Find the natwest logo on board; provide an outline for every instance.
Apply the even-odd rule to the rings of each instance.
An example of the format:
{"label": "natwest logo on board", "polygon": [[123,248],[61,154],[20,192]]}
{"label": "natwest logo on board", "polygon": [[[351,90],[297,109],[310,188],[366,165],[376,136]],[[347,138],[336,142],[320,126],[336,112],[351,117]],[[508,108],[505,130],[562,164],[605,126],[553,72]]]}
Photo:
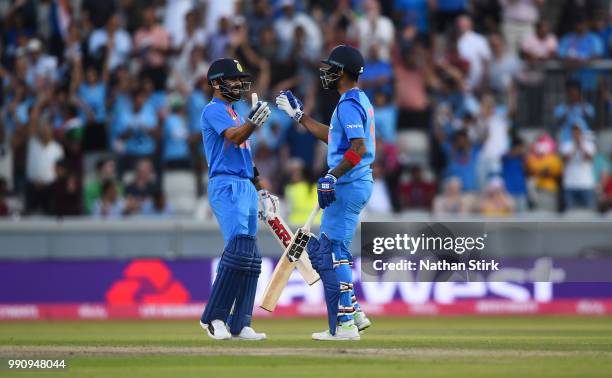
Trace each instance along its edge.
{"label": "natwest logo on board", "polygon": [[190,294],[183,284],[173,277],[172,272],[162,260],[156,259],[138,259],[131,262],[126,268],[123,273],[123,278],[115,281],[106,294],[106,302],[110,304],[124,305],[128,304],[145,303],[187,303],[190,299]]}

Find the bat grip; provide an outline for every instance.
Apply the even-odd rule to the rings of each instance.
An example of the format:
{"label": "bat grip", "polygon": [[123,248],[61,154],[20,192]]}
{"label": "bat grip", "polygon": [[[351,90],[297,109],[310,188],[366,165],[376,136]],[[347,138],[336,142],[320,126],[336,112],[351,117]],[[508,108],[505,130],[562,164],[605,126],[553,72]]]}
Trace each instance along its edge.
{"label": "bat grip", "polygon": [[317,203],[310,214],[308,219],[303,228],[305,230],[309,231],[315,218],[317,215],[320,209],[318,203]]}

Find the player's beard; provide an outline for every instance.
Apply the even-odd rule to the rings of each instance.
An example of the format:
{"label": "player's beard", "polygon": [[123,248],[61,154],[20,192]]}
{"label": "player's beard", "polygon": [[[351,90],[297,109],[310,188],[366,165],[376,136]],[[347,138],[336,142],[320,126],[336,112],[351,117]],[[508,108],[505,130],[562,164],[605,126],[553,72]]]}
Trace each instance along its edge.
{"label": "player's beard", "polygon": [[242,92],[246,92],[250,90],[251,82],[245,81],[241,81],[238,83],[230,85],[224,80],[220,85],[220,92],[228,101],[232,102],[239,101],[242,96]]}

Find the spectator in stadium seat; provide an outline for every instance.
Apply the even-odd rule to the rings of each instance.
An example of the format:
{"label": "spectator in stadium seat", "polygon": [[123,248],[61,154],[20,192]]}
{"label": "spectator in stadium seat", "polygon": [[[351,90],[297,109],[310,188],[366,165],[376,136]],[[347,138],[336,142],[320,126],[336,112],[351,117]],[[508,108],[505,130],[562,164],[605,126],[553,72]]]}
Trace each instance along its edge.
{"label": "spectator in stadium seat", "polygon": [[514,100],[515,90],[515,81],[519,73],[522,69],[522,63],[515,53],[508,51],[502,36],[499,34],[492,34],[489,38],[489,43],[491,47],[493,54],[488,70],[488,84],[489,88],[494,94],[497,102],[504,105],[510,109]]}
{"label": "spectator in stadium seat", "polygon": [[96,163],[96,177],[86,184],[83,194],[83,199],[84,209],[87,214],[92,214],[96,202],[102,195],[102,186],[105,181],[113,181],[117,187],[117,193],[122,196],[123,188],[120,182],[116,178],[115,160],[108,158],[101,158]]}
{"label": "spectator in stadium seat", "polygon": [[56,57],[48,55],[43,51],[43,46],[41,40],[34,38],[28,41],[26,49],[28,54],[28,60],[27,81],[30,86],[39,88],[42,85],[49,85],[56,82],[57,78],[57,72],[58,62]]}
{"label": "spectator in stadium seat", "polygon": [[511,55],[517,55],[520,43],[523,38],[533,32],[535,23],[539,20],[540,9],[544,4],[546,0],[501,0],[503,22],[502,27],[504,37],[507,43],[508,51]]}
{"label": "spectator in stadium seat", "polygon": [[290,52],[292,48],[295,29],[300,26],[304,29],[305,37],[304,54],[312,60],[317,59],[320,55],[323,43],[323,38],[320,29],[311,16],[305,13],[296,11],[295,6],[295,0],[280,0],[279,5],[282,10],[282,14],[274,23],[274,30],[280,42],[280,48],[281,54]]}
{"label": "spectator in stadium seat", "polygon": [[189,143],[190,131],[187,124],[184,99],[178,94],[172,94],[169,99],[169,113],[163,116],[162,122],[164,127],[162,141],[163,141],[162,152],[162,160],[166,169],[190,169],[191,163],[189,154],[190,150]]}
{"label": "spectator in stadium seat", "polygon": [[172,204],[168,202],[164,192],[158,189],[159,190],[154,191],[151,199],[144,202],[139,214],[150,217],[165,218],[173,216],[176,212],[175,208]]}
{"label": "spectator in stadium seat", "polygon": [[27,183],[26,196],[26,212],[29,214],[40,211],[46,214],[50,214],[51,186],[56,179],[55,168],[55,164],[59,161],[64,158],[64,151],[61,145],[53,139],[52,121],[42,114],[43,106],[48,100],[49,93],[40,95],[32,110],[30,117],[28,131],[26,170]]}
{"label": "spectator in stadium seat", "polygon": [[76,173],[71,171],[66,160],[60,160],[55,164],[56,178],[51,187],[50,213],[58,217],[69,216],[76,216],[82,214],[82,195],[80,180]]}
{"label": "spectator in stadium seat", "polygon": [[374,106],[376,138],[380,139],[385,143],[389,143],[393,144],[396,142],[397,132],[396,134],[398,113],[397,106],[391,101],[391,97],[384,92],[378,92],[374,94]]}
{"label": "spectator in stadium seat", "polygon": [[92,213],[93,217],[112,218],[116,218],[135,213],[139,210],[139,206],[134,199],[124,199],[119,195],[115,181],[109,180],[102,183],[102,196],[98,199],[94,205]]}
{"label": "spectator in stadium seat", "polygon": [[586,131],[590,130],[589,125],[593,122],[595,115],[595,110],[593,105],[583,99],[581,88],[579,83],[573,80],[569,80],[566,85],[565,102],[556,106],[554,110],[554,119],[559,131],[559,138],[561,143],[566,142],[572,139],[572,135],[571,128],[577,124]]}
{"label": "spectator in stadium seat", "polygon": [[486,73],[488,65],[493,57],[488,43],[485,37],[479,34],[474,31],[472,21],[469,16],[463,15],[457,19],[457,27],[459,35],[457,42],[457,48],[460,56],[469,62],[469,71],[467,81],[467,89],[471,91],[479,90]]}
{"label": "spectator in stadium seat", "polygon": [[575,125],[572,128],[572,140],[563,143],[560,148],[560,152],[565,162],[563,180],[565,205],[567,210],[579,207],[590,209],[595,209],[595,190],[596,186],[593,165],[593,158],[596,152],[596,148],[591,136],[586,134],[581,126]]}
{"label": "spectator in stadium seat", "polygon": [[498,176],[490,178],[490,179],[485,188],[481,198],[479,201],[479,213],[484,216],[499,217],[503,217],[512,215],[515,205],[514,201],[510,195],[506,191],[503,179]]}
{"label": "spectator in stadium seat", "polygon": [[106,108],[107,84],[109,76],[107,63],[105,63],[100,73],[97,67],[90,65],[85,68],[85,75],[83,83],[80,81],[81,75],[80,68],[75,69],[75,76],[73,85],[77,88],[77,94],[83,115],[83,119],[85,126],[83,141],[83,148],[87,151],[97,151],[106,149],[108,141],[106,126],[107,113]]}
{"label": "spectator in stadium seat", "polygon": [[316,186],[306,180],[307,173],[306,166],[302,160],[298,159],[290,159],[286,166],[286,171],[289,175],[289,182],[285,187],[285,196],[289,210],[289,214],[288,219],[289,223],[295,225],[304,224],[317,201]]}
{"label": "spectator in stadium seat", "polygon": [[441,34],[449,32],[459,16],[466,13],[469,4],[469,0],[434,0],[429,2],[434,11],[435,29],[438,34]]}
{"label": "spectator in stadium seat", "polygon": [[563,171],[563,163],[556,151],[556,146],[554,141],[548,134],[544,134],[536,139],[532,145],[529,153],[527,157],[527,170],[529,177],[528,188],[530,192],[530,198],[535,209],[555,212],[558,208],[558,200],[559,184]]}
{"label": "spectator in stadium seat", "polygon": [[395,0],[394,5],[396,22],[403,23],[409,23],[413,24],[417,27],[417,31],[420,36],[426,36],[429,31],[429,7],[428,0]]}
{"label": "spectator in stadium seat", "polygon": [[158,128],[158,120],[153,105],[147,102],[146,92],[140,89],[136,89],[133,93],[133,106],[131,110],[126,112],[119,117],[117,128],[117,139],[114,144],[120,154],[120,174],[133,166],[135,161],[145,157],[152,157],[156,151],[156,144],[160,134]]}
{"label": "spectator in stadium seat", "polygon": [[427,90],[431,87],[434,76],[433,68],[427,61],[427,51],[420,43],[416,43],[413,47],[402,47],[400,63],[395,65],[394,70],[396,101],[399,110],[398,121],[398,129],[415,128],[428,129],[430,122],[430,105]]}
{"label": "spectator in stadium seat", "polygon": [[480,105],[480,113],[477,120],[478,127],[482,131],[484,138],[478,161],[478,178],[480,187],[483,187],[490,177],[501,174],[501,158],[507,152],[510,145],[509,134],[509,125],[505,115],[500,114],[497,110],[494,97],[490,94],[486,94],[482,98]]}
{"label": "spectator in stadium seat", "polygon": [[558,41],[555,35],[550,32],[550,27],[548,21],[544,20],[541,20],[536,23],[535,32],[525,36],[521,43],[521,51],[523,55],[528,61],[533,62],[543,61],[554,58],[556,54],[558,46]]}
{"label": "spectator in stadium seat", "polygon": [[607,175],[604,180],[602,184],[603,184],[598,197],[598,207],[601,212],[609,212],[612,208],[612,175]]}
{"label": "spectator in stadium seat", "polygon": [[162,25],[156,20],[155,9],[153,6],[148,6],[143,9],[142,16],[142,26],[137,31],[134,36],[133,41],[134,50],[143,66],[143,74],[153,80],[156,90],[160,90],[164,87],[166,79],[166,56],[170,47],[170,35]]}
{"label": "spectator in stadium seat", "polygon": [[462,191],[471,192],[476,192],[479,188],[477,169],[477,164],[480,153],[480,145],[471,143],[465,130],[460,130],[453,133],[452,142],[444,141],[442,144],[447,162],[445,173],[445,178],[457,177],[461,182]]}
{"label": "spectator in stadium seat", "polygon": [[429,181],[425,181],[423,177],[423,168],[417,165],[410,168],[410,177],[408,181],[404,182],[400,182],[399,187],[401,208],[431,209],[433,200],[436,193],[436,187],[435,183]]}
{"label": "spectator in stadium seat", "polygon": [[507,191],[513,198],[516,212],[523,212],[528,209],[527,192],[527,178],[525,152],[525,144],[521,137],[515,135],[512,139],[510,150],[502,157],[502,175]]}
{"label": "spectator in stadium seat", "polygon": [[434,198],[433,207],[433,216],[458,215],[465,215],[471,213],[474,202],[474,198],[472,194],[466,194],[462,193],[462,186],[461,179],[457,177],[449,177],[444,183],[444,188],[442,193]]}
{"label": "spectator in stadium seat", "polygon": [[253,4],[250,13],[246,15],[248,28],[249,42],[252,46],[263,46],[263,42],[260,38],[262,30],[263,30],[273,23],[272,14],[272,9],[268,0],[253,0]]}
{"label": "spectator in stadium seat", "polygon": [[603,57],[608,58],[610,57],[610,49],[612,46],[612,21],[609,14],[605,12],[600,12],[595,15],[593,22],[593,27],[594,31],[600,38],[602,42],[604,50]]}
{"label": "spectator in stadium seat", "polygon": [[230,18],[226,16],[221,16],[218,21],[218,26],[213,34],[210,35],[207,46],[207,54],[210,60],[213,61],[224,57],[228,54],[228,50],[230,45],[232,33],[232,24]]}
{"label": "spectator in stadium seat", "polygon": [[601,38],[596,34],[589,30],[588,20],[580,16],[576,16],[574,23],[574,30],[561,38],[558,50],[558,55],[563,61],[566,67],[572,69],[577,70],[573,78],[579,81],[583,90],[590,91],[595,90],[598,83],[598,76],[596,71],[586,66],[594,60],[601,58],[604,53],[604,47]]}
{"label": "spectator in stadium seat", "polygon": [[121,65],[126,64],[132,49],[132,43],[130,35],[122,28],[119,13],[114,13],[108,20],[105,26],[97,29],[92,32],[89,37],[88,44],[89,55],[96,58],[96,60],[101,61],[105,59],[106,54],[110,54],[109,58],[109,70],[113,70]]}
{"label": "spectator in stadium seat", "polygon": [[360,87],[366,94],[369,98],[371,102],[375,102],[374,94],[381,92],[388,98],[393,97],[393,69],[390,63],[380,58],[380,49],[378,44],[372,43],[369,48],[363,74],[360,77]]}
{"label": "spectator in stadium seat", "polygon": [[6,200],[7,200],[8,192],[8,186],[6,178],[2,177],[0,177],[0,217],[6,217],[10,215],[10,209]]}
{"label": "spectator in stadium seat", "polygon": [[373,183],[371,196],[364,209],[367,214],[375,214],[386,215],[391,214],[392,210],[393,210],[389,191],[384,176],[383,167],[380,162],[375,162],[372,166],[372,173],[374,181]]}
{"label": "spectator in stadium seat", "polygon": [[155,180],[153,165],[151,160],[145,158],[138,161],[134,174],[134,178],[130,184],[126,186],[125,190],[126,198],[137,205],[139,209],[145,201],[152,200],[153,195],[158,188],[158,185]]}
{"label": "spectator in stadium seat", "polygon": [[[371,52],[372,45],[377,45],[377,53],[378,59],[384,62],[389,62],[391,55],[391,50],[394,42],[395,32],[393,23],[389,18],[381,14],[380,3],[375,0],[365,0],[363,3],[363,16],[355,20],[354,27],[358,37],[359,48],[364,56],[368,56]],[[363,74],[359,79],[363,81]],[[368,64],[366,64],[366,71],[368,68]]]}

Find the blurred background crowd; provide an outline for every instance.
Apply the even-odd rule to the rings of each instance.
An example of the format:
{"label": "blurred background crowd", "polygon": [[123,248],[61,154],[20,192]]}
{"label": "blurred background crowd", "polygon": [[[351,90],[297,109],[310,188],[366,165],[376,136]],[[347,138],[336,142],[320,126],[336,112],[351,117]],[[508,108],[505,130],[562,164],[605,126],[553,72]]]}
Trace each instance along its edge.
{"label": "blurred background crowd", "polygon": [[[385,215],[412,211],[502,217],[511,215],[571,212],[604,213],[612,206],[612,179],[609,160],[612,153],[612,7],[608,0],[78,0],[1,0],[0,82],[0,217],[27,215],[117,217],[133,216],[152,217],[185,216],[211,218],[206,201],[206,164],[202,151],[199,116],[212,95],[205,76],[210,62],[220,57],[236,57],[252,75],[253,90],[270,102],[281,89],[291,89],[304,103],[306,113],[327,124],[339,95],[322,89],[318,77],[319,60],[339,43],[359,47],[367,62],[359,83],[375,107],[377,159],[373,166],[375,186],[366,214]],[[290,223],[302,223],[316,200],[314,180],[326,170],[326,147],[275,108],[268,122],[255,133],[250,146],[265,186],[283,198]],[[248,114],[249,104],[241,101],[234,106],[239,113]]]}

